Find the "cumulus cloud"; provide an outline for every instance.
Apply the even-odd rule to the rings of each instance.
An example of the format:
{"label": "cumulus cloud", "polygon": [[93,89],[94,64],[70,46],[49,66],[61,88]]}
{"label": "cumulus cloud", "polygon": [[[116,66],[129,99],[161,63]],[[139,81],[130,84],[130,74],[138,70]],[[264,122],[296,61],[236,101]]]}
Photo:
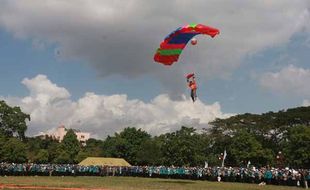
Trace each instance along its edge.
{"label": "cumulus cloud", "polygon": [[309,69],[299,68],[293,65],[289,65],[278,72],[269,72],[262,75],[260,79],[260,84],[263,88],[268,90],[276,94],[287,96],[294,95],[298,97],[302,97],[306,98],[310,97],[310,90],[309,86],[310,80],[310,71]]}
{"label": "cumulus cloud", "polygon": [[[309,4],[307,0],[295,2],[290,0],[274,1],[248,1],[230,2],[197,0],[189,1],[185,0],[155,1],[132,0],[122,1],[94,0],[48,0],[44,1],[38,0],[3,0],[0,4],[0,26],[13,34],[18,38],[33,40],[34,46],[40,49],[52,44],[56,47],[56,55],[63,59],[79,59],[88,64],[96,70],[100,76],[119,75],[129,77],[135,77],[151,73],[158,77],[167,89],[181,92],[182,84],[171,76],[182,76],[189,71],[195,71],[204,76],[204,80],[213,77],[227,77],[240,63],[244,57],[269,47],[280,45],[287,42],[296,32],[310,30]],[[153,54],[160,42],[167,34],[181,25],[193,22],[202,23],[216,27],[221,30],[221,35],[213,39],[198,36],[199,44],[195,47],[189,47],[184,51],[179,64],[169,69],[153,62]]]}
{"label": "cumulus cloud", "polygon": [[205,104],[199,100],[193,104],[190,98],[183,96],[181,100],[173,100],[166,94],[159,95],[149,102],[144,102],[137,99],[128,99],[125,94],[117,94],[108,96],[96,94],[92,92],[88,92],[82,97],[76,101],[70,100],[70,94],[65,88],[60,87],[53,83],[44,75],[39,75],[30,79],[26,78],[22,82],[28,89],[30,93],[27,97],[9,97],[3,98],[11,105],[20,106],[24,112],[30,114],[31,118],[28,130],[28,135],[33,135],[50,130],[56,127],[61,123],[70,128],[80,129],[89,132],[94,136],[99,137],[104,137],[118,131],[120,131],[124,128],[130,126],[141,128],[154,135],[177,130],[183,125],[190,126],[200,129],[207,126],[209,121],[219,118],[223,118],[233,115],[222,113],[220,104],[216,102],[210,105]]}

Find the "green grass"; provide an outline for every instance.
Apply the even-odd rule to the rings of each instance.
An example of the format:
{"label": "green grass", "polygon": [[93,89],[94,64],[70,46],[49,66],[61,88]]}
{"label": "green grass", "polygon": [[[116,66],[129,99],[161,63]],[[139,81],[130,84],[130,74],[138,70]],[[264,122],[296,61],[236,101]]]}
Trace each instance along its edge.
{"label": "green grass", "polygon": [[149,178],[127,177],[60,177],[40,177],[0,177],[0,184],[14,184],[23,185],[38,186],[61,187],[74,187],[97,188],[105,188],[113,190],[201,190],[259,190],[296,190],[301,188],[296,188],[281,186],[275,186],[269,185],[263,186],[259,186],[256,184],[236,183],[220,182],[199,181],[185,180],[161,179]]}

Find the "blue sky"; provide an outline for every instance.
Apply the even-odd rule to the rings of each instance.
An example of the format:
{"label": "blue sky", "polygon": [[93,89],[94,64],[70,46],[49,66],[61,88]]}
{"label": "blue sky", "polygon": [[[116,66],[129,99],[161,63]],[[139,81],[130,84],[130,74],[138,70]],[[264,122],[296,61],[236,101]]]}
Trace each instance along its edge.
{"label": "blue sky", "polygon": [[[25,96],[29,93],[21,82],[26,77],[31,78],[39,74],[47,75],[49,79],[58,85],[67,88],[75,101],[87,92],[92,92],[109,95],[116,94],[127,94],[130,99],[136,98],[145,101],[149,101],[161,93],[161,84],[153,77],[145,76],[129,80],[125,77],[117,76],[112,76],[105,78],[98,76],[95,70],[77,60],[59,60],[55,54],[55,47],[49,47],[43,50],[34,48],[31,40],[20,40],[15,38],[10,34],[3,30],[0,32],[1,50],[0,54],[1,58],[2,76],[0,93],[4,96]],[[309,54],[310,48],[305,45],[305,36],[301,34],[293,36],[289,43],[281,47],[271,48],[243,60],[244,64],[234,71],[229,79],[212,79],[201,86],[198,92],[204,102],[213,102],[217,101],[221,102],[223,112],[240,113],[260,113],[270,111],[275,111],[301,105],[302,98],[293,98],[281,97],[272,94],[260,88],[257,81],[250,76],[254,73],[259,74],[269,71],[276,71],[283,67],[289,65],[291,60],[295,59],[294,65],[309,69]],[[184,85],[184,94],[188,91]],[[287,55],[282,61],[282,55]],[[203,76],[198,76],[198,79]]]}
{"label": "blue sky", "polygon": [[[148,101],[158,95],[160,89],[160,85],[156,80],[156,79],[145,76],[137,79],[127,80],[129,79],[117,75],[104,78],[98,76],[94,69],[89,67],[78,60],[59,60],[55,54],[55,47],[50,47],[43,49],[34,48],[31,40],[20,40],[15,38],[10,34],[3,30],[1,30],[0,36],[1,46],[1,50],[0,54],[1,58],[1,66],[3,69],[1,73],[2,77],[1,84],[1,95],[24,96],[28,94],[27,89],[20,83],[25,77],[32,78],[39,74],[47,75],[53,82],[68,89],[75,101],[87,92],[96,92],[96,93],[109,95],[126,93],[130,98],[137,98]],[[137,88],[137,86],[143,86],[145,83],[149,84],[142,88]]]}
{"label": "blue sky", "polygon": [[[310,71],[309,56],[310,44],[309,3],[305,0],[295,4],[288,1],[265,2],[258,1],[233,3],[226,1],[208,1],[208,7],[205,1],[182,2],[170,1],[163,10],[159,2],[132,1],[125,3],[117,1],[111,4],[106,1],[43,1],[29,0],[24,2],[16,1],[1,1],[0,6],[0,68],[0,97],[11,104],[20,106],[34,118],[30,123],[29,134],[50,130],[61,123],[71,127],[90,131],[94,134],[101,136],[120,130],[129,123],[142,128],[154,134],[175,129],[181,125],[193,125],[198,128],[205,127],[209,121],[217,117],[226,117],[232,114],[243,113],[260,113],[300,106],[308,106],[310,97]],[[222,34],[213,39],[199,35],[197,47],[189,46],[182,54],[179,62],[170,67],[159,65],[152,60],[153,53],[163,38],[174,29],[193,20],[219,28]],[[194,104],[190,100],[184,75],[194,70],[197,74],[199,102]],[[125,10],[123,16],[117,13],[119,9]],[[66,114],[58,115],[59,110],[63,110]],[[176,8],[168,12],[169,7]],[[195,10],[188,12],[189,7]]]}

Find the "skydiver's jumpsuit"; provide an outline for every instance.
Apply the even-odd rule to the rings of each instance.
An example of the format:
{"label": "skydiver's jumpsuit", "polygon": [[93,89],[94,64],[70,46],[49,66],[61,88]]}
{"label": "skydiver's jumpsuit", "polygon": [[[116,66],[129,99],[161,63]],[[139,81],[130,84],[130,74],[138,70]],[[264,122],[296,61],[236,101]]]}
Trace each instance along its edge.
{"label": "skydiver's jumpsuit", "polygon": [[191,90],[191,97],[193,101],[194,103],[197,98],[197,94],[196,93],[197,87],[195,79],[193,78],[192,80],[188,80],[188,85]]}

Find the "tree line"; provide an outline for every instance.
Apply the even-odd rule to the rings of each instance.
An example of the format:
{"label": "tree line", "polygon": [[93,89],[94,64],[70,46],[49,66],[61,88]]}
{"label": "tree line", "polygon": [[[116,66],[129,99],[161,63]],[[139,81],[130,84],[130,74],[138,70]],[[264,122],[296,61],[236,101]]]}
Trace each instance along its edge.
{"label": "tree line", "polygon": [[270,112],[262,114],[251,114],[249,113],[237,115],[226,119],[216,119],[209,123],[209,127],[198,131],[192,126],[181,126],[179,130],[163,134],[156,136],[152,136],[145,131],[132,127],[127,127],[120,132],[109,136],[104,139],[89,139],[84,147],[78,140],[73,130],[69,129],[62,142],[60,142],[47,136],[43,139],[39,137],[26,137],[25,133],[27,129],[26,121],[30,120],[30,116],[22,112],[19,107],[10,107],[4,101],[0,101],[0,162],[6,162],[23,163],[27,162],[38,163],[77,163],[89,156],[98,156],[123,158],[133,165],[199,166],[203,166],[207,161],[209,165],[221,165],[224,149],[228,153],[225,161],[225,165],[236,166],[246,166],[249,162],[253,165],[258,166],[272,165],[278,167],[310,168],[310,107],[301,107],[275,112]]}

